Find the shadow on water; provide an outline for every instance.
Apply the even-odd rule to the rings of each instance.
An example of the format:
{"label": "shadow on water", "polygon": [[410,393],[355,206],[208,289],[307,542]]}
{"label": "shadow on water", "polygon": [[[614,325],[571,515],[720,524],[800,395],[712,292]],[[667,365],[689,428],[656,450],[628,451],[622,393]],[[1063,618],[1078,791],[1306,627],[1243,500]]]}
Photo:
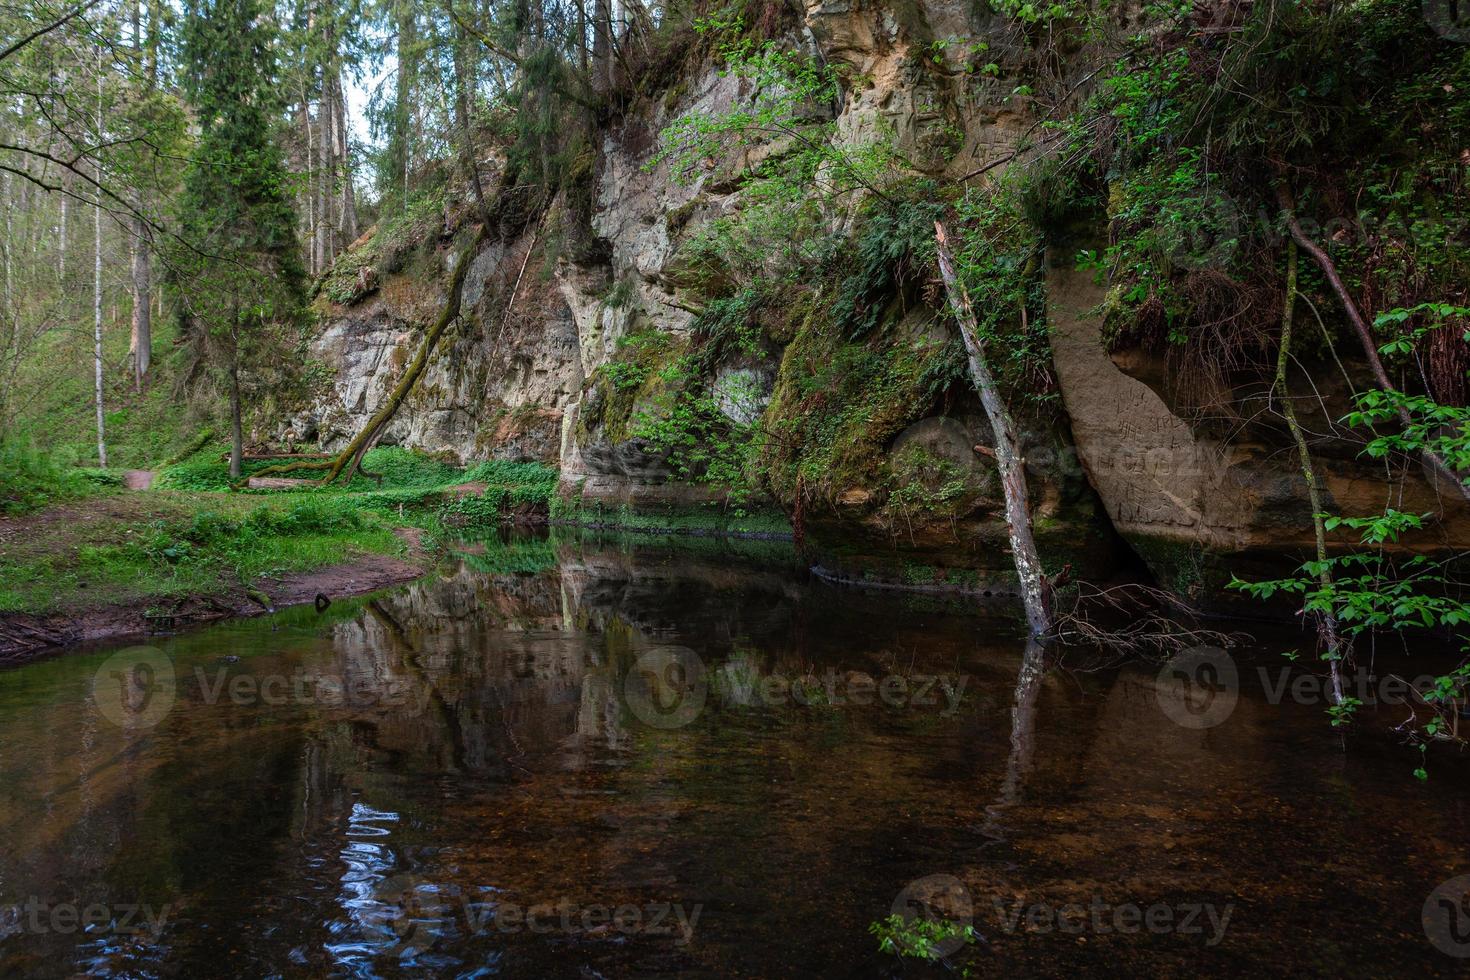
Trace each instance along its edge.
{"label": "shadow on water", "polygon": [[1466,769],[1448,754],[1423,786],[1408,775],[1414,761],[1390,739],[1361,736],[1344,747],[1315,703],[1276,703],[1246,657],[1228,698],[1180,711],[1177,692],[1152,664],[1081,671],[1017,637],[1014,623],[925,600],[836,589],[808,579],[786,544],[530,535],[461,544],[451,566],[388,593],[160,639],[145,648],[83,652],[0,673],[0,975],[507,976],[947,975],[947,969],[880,954],[870,924],[915,907],[975,926],[978,942],[947,949],[948,967],[1017,974],[1236,975],[1298,971],[1347,975],[1454,974],[1463,964],[1430,939],[1421,918],[1437,884],[1470,870]]}

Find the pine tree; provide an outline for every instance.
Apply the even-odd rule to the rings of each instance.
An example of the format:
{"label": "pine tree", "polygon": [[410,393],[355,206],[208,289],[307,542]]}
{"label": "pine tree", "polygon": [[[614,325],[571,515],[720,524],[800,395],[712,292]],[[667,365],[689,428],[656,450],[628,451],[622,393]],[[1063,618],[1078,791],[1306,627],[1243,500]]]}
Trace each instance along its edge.
{"label": "pine tree", "polygon": [[294,349],[288,336],[304,304],[305,278],[284,157],[277,139],[283,108],[277,90],[270,23],[258,0],[188,0],[184,30],[184,86],[199,125],[199,138],[185,177],[179,217],[182,240],[190,244],[177,255],[175,280],[186,335],[206,362],[225,379],[229,396],[232,434],[231,475],[240,477],[242,450],[242,375],[276,366]]}

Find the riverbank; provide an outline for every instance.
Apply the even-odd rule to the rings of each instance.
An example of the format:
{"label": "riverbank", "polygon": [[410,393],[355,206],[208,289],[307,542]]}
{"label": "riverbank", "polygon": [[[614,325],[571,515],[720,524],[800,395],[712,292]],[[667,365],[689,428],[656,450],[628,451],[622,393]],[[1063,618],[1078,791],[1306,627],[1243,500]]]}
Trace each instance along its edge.
{"label": "riverbank", "polygon": [[329,599],[359,594],[413,579],[424,571],[425,558],[415,529],[398,527],[389,518],[341,499],[263,498],[216,493],[151,491],[101,495],[56,506],[21,517],[0,518],[0,663],[16,663],[57,647],[138,636],[314,600],[320,593]]}

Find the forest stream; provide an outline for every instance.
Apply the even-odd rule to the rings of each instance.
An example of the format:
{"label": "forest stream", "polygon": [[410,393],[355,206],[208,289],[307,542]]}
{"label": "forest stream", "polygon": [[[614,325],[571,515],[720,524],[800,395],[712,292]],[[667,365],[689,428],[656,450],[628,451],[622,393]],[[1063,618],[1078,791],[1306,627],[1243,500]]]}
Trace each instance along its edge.
{"label": "forest stream", "polygon": [[[814,579],[773,545],[709,541],[674,549],[654,541],[528,536],[461,548],[458,562],[409,585],[317,609],[306,605],[125,647],[74,651],[0,674],[0,976],[665,976],[888,975],[901,967],[870,930],[896,914],[973,927],[936,937],[944,961],[979,975],[1270,975],[1289,959],[1303,973],[1454,975],[1461,923],[1430,889],[1470,869],[1470,786],[1462,759],[1434,756],[1427,782],[1411,777],[1416,757],[1386,731],[1403,708],[1369,702],[1350,738],[1324,723],[1320,683],[1282,671],[1280,636],[1217,652],[1203,690],[1153,663],[1066,655],[1058,664],[1020,639],[1015,622],[923,598],[836,588]],[[907,976],[932,968],[905,958]]]}

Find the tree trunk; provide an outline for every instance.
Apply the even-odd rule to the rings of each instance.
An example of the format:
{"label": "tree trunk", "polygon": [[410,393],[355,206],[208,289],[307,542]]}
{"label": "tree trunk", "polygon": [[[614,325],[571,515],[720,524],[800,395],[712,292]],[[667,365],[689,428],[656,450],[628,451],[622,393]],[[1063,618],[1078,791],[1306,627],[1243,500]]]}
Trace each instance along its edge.
{"label": "tree trunk", "polygon": [[[1398,389],[1388,377],[1369,326],[1343,282],[1330,256],[1306,235],[1296,216],[1294,199],[1290,189],[1284,181],[1276,184],[1278,200],[1284,210],[1288,229],[1294,242],[1310,255],[1318,265],[1340,302],[1358,336],[1366,359],[1378,384],[1384,391],[1397,393]],[[1447,464],[1442,458],[1430,450],[1422,449],[1421,454],[1426,464],[1439,476],[1453,485],[1465,499],[1470,500],[1470,488]],[[1412,419],[1406,408],[1399,407],[1398,412],[1401,421],[1407,429],[1412,426]]]}
{"label": "tree trunk", "polygon": [[1010,414],[990,371],[967,290],[958,279],[944,226],[935,222],[936,242],[941,275],[967,351],[970,374],[994,433],[995,453],[1003,487],[1010,544],[1031,634],[1040,638],[1051,631],[1053,616],[1045,593],[1046,585],[1033,534],[1024,464]]}
{"label": "tree trunk", "polygon": [[[151,259],[145,223],[140,215],[130,220],[132,244],[131,269],[133,304],[131,324],[130,355],[135,391],[141,391],[144,379],[151,365]],[[134,55],[138,62],[140,69],[144,69],[145,47],[141,20],[142,0],[132,0],[131,21]],[[145,68],[143,72],[145,83],[151,93],[155,68]],[[146,201],[146,194],[140,192],[140,208]],[[150,18],[157,12],[150,10]]]}
{"label": "tree trunk", "polygon": [[337,170],[337,178],[340,182],[339,195],[339,208],[341,241],[344,249],[359,237],[359,226],[356,208],[348,124],[345,102],[345,93],[342,85],[340,71],[334,66],[333,82],[335,118],[335,131],[339,137],[337,149],[339,164]]}
{"label": "tree trunk", "polygon": [[[1321,496],[1304,433],[1298,421],[1287,382],[1287,366],[1297,289],[1298,256],[1296,241],[1288,241],[1286,291],[1284,304],[1280,345],[1273,391],[1280,394],[1283,404],[1283,413],[1297,447],[1301,469],[1307,487],[1315,535],[1316,559],[1320,568],[1318,578],[1321,588],[1330,591],[1333,587],[1333,577],[1327,564],[1328,556],[1325,540],[1324,515]],[[1341,705],[1345,700],[1341,674],[1348,652],[1341,638],[1335,614],[1329,611],[1319,617],[1319,635],[1326,647],[1334,702]]]}
{"label": "tree trunk", "polygon": [[[102,276],[102,209],[100,197],[94,209],[94,382],[96,423],[99,466],[107,468],[103,395],[103,299]],[[98,100],[97,105],[97,136],[99,143],[102,138],[102,75],[100,69],[101,54],[98,50],[99,67],[97,81]]]}
{"label": "tree trunk", "polygon": [[593,10],[594,30],[593,59],[593,89],[604,96],[612,88],[612,15],[611,0],[595,0]]}
{"label": "tree trunk", "polygon": [[103,301],[102,278],[102,209],[99,203],[94,212],[94,384],[96,427],[99,464],[104,469],[107,465],[105,435],[103,369]]}
{"label": "tree trunk", "polygon": [[151,364],[151,311],[152,301],[151,278],[151,256],[145,236],[146,230],[140,217],[132,220],[133,243],[132,260],[132,275],[133,303],[131,329],[131,361],[133,369],[135,391],[141,391]]}
{"label": "tree trunk", "polygon": [[232,480],[239,480],[242,474],[243,444],[242,411],[238,364],[238,353],[232,352],[229,371],[231,410],[231,431],[230,476]]}
{"label": "tree trunk", "polygon": [[[58,238],[58,260],[57,275],[59,284],[64,284],[66,277],[66,265],[68,233],[69,200],[68,196],[63,196],[60,203],[60,208]],[[63,176],[62,182],[63,188],[67,188],[70,182]]]}
{"label": "tree trunk", "polygon": [[347,446],[332,459],[320,462],[298,462],[264,469],[253,475],[261,477],[305,470],[328,470],[321,482],[326,486],[340,478],[349,482],[359,467],[362,457],[375,443],[426,369],[439,340],[459,316],[464,285],[474,258],[490,237],[490,223],[484,223],[470,244],[458,257],[453,272],[446,302],[437,319],[426,332],[417,352],[389,396]]}
{"label": "tree trunk", "polygon": [[317,222],[313,274],[319,274],[325,271],[331,260],[331,245],[330,241],[332,224],[331,211],[332,190],[331,183],[331,139],[328,104],[325,91],[318,104],[317,129],[319,148],[317,159]]}
{"label": "tree trunk", "polygon": [[406,0],[398,0],[397,27],[397,73],[393,125],[390,144],[391,179],[402,178],[402,197],[399,205],[406,210],[409,195],[408,176],[411,165],[412,92],[416,63],[416,25],[414,5]]}
{"label": "tree trunk", "polygon": [[306,212],[304,216],[305,230],[306,266],[310,275],[315,276],[318,272],[315,259],[315,247],[317,222],[316,197],[316,185],[314,165],[315,148],[313,130],[310,117],[310,104],[303,84],[301,114],[304,131],[304,143],[306,158]]}

